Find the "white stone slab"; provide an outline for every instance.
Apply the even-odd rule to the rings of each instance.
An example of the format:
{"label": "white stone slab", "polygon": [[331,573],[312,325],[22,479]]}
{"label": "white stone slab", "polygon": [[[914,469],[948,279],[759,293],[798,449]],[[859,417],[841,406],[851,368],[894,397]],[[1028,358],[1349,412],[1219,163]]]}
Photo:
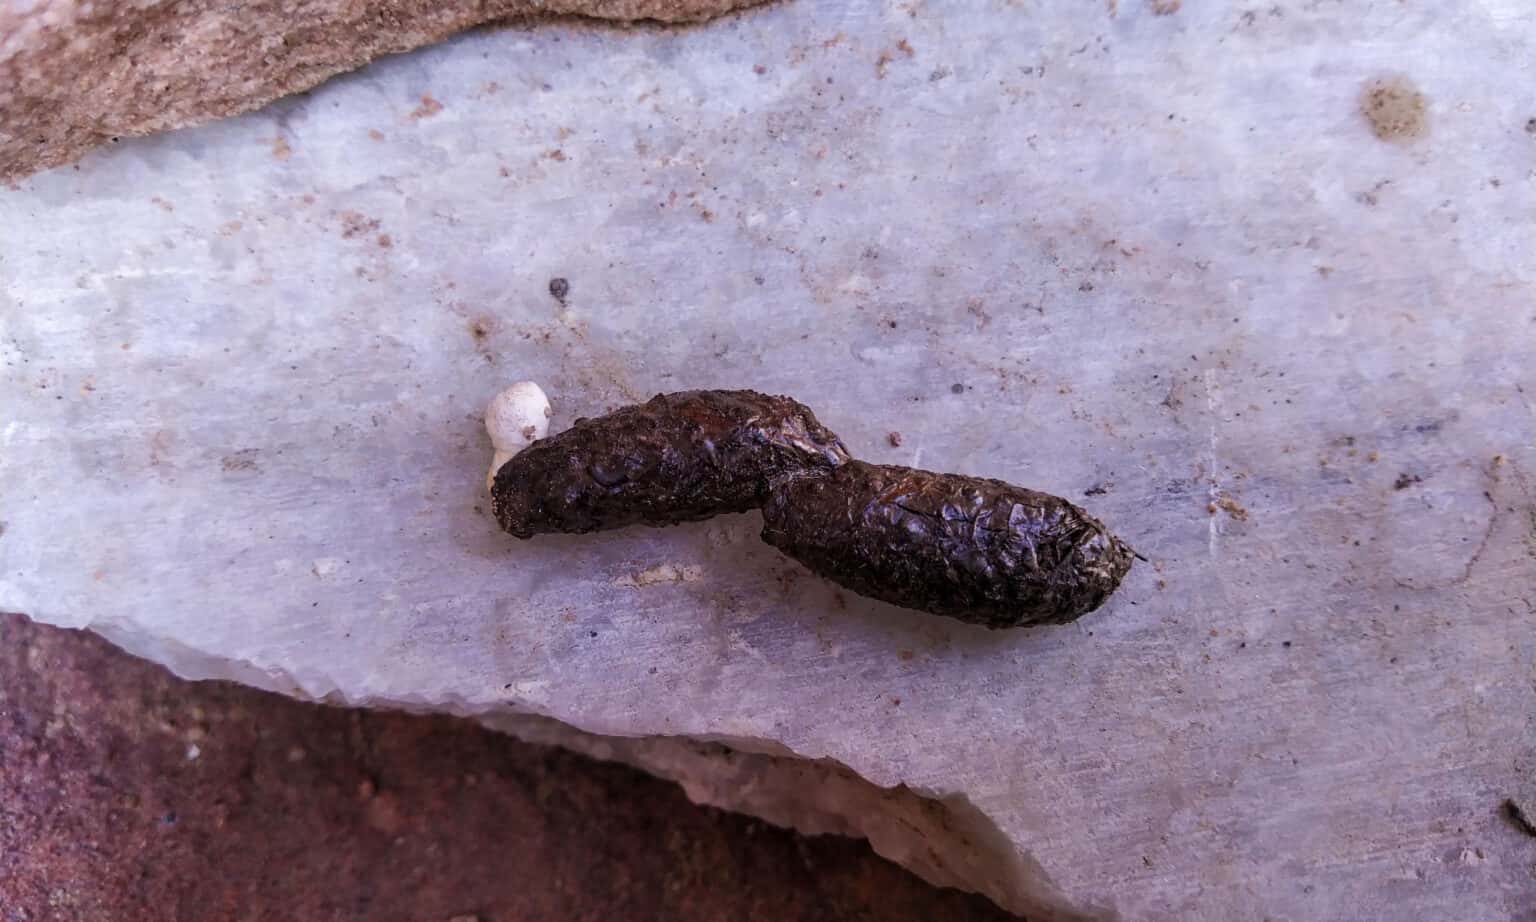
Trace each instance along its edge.
{"label": "white stone slab", "polygon": [[[1154,920],[1521,918],[1536,909],[1535,845],[1497,815],[1501,801],[1536,797],[1536,538],[1533,533],[1536,205],[1534,12],[1520,0],[1423,4],[1142,5],[912,3],[876,8],[800,0],[691,30],[622,32],[573,24],[481,33],[376,66],[240,120],[119,145],[0,193],[0,605],[53,623],[89,627],[187,674],[225,676],[311,698],[473,713],[493,723],[539,714],[591,735],[709,740],[841,765],[871,783],[969,803],[1001,832],[992,866],[1039,869],[1019,887],[959,868],[957,878],[1021,909],[1037,894],[1090,913]],[[1106,608],[1072,626],[996,634],[841,594],[757,542],[755,515],[672,529],[516,542],[497,532],[482,491],[489,448],[479,416],[492,392],[530,377],[555,400],[555,426],[662,390],[725,385],[802,398],[863,457],[1004,478],[1075,498],[1150,557]],[[1360,112],[1361,94],[1378,78],[1422,92],[1427,130],[1380,140]]]}

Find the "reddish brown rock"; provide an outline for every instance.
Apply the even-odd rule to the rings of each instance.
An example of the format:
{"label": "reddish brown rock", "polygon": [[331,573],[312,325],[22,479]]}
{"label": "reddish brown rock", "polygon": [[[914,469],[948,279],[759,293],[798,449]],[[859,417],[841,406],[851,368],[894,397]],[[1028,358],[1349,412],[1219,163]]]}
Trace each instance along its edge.
{"label": "reddish brown rock", "polygon": [[652,21],[678,23],[704,20],[761,0],[301,0],[254,0],[233,4],[217,0],[151,0],[130,4],[88,0],[40,0],[0,5],[0,180],[12,180],[38,170],[71,162],[96,145],[122,137],[186,126],[251,110],[281,96],[302,91],[382,55],[420,47],[481,23],[534,15],[578,15],[618,22]]}
{"label": "reddish brown rock", "polygon": [[458,718],[321,707],[226,683],[183,681],[88,634],[32,624],[20,616],[0,613],[0,919],[67,921],[256,919],[525,922],[592,919],[733,919],[1005,922],[1010,917],[980,897],[932,887],[876,856],[862,842],[833,836],[805,838],[752,819],[690,804],[679,787],[624,767],[513,739]]}

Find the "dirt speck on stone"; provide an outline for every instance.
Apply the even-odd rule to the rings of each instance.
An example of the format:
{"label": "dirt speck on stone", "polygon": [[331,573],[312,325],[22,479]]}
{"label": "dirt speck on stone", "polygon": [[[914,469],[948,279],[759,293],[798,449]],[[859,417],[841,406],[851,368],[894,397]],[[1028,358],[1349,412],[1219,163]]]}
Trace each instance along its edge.
{"label": "dirt speck on stone", "polygon": [[377,231],[380,225],[379,221],[355,211],[344,211],[339,215],[343,239],[349,239]]}
{"label": "dirt speck on stone", "polygon": [[1511,826],[1527,836],[1536,837],[1536,825],[1521,807],[1512,799],[1505,799],[1501,805],[1500,812]]}
{"label": "dirt speck on stone", "polygon": [[1235,499],[1229,496],[1222,496],[1212,504],[1210,511],[1214,514],[1218,509],[1225,512],[1233,519],[1240,522],[1247,522],[1250,516],[1249,511]]}
{"label": "dirt speck on stone", "polygon": [[444,108],[443,104],[428,93],[423,93],[420,98],[420,104],[410,112],[410,117],[415,120],[430,118],[440,113]]}
{"label": "dirt speck on stone", "polygon": [[900,432],[896,431],[890,431],[887,436],[887,440],[891,447],[900,447],[902,443],[902,436]]}
{"label": "dirt speck on stone", "polygon": [[1378,139],[1391,142],[1406,142],[1423,136],[1428,130],[1426,96],[1404,76],[1383,76],[1367,82],[1359,97],[1359,109]]}
{"label": "dirt speck on stone", "polygon": [[257,452],[253,450],[246,450],[225,456],[221,460],[222,470],[226,472],[256,471],[260,469],[256,458]]}

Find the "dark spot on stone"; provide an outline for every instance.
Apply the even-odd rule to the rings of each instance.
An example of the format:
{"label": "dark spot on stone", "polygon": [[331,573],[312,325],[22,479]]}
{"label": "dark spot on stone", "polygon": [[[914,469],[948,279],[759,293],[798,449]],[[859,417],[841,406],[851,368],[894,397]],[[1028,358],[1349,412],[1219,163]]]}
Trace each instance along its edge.
{"label": "dark spot on stone", "polygon": [[1391,142],[1405,142],[1423,136],[1427,129],[1427,105],[1425,96],[1406,78],[1399,75],[1375,78],[1366,84],[1359,98],[1359,109],[1378,139]]}
{"label": "dark spot on stone", "polygon": [[951,385],[951,392],[955,394],[960,394],[964,392],[965,386],[961,383],[955,383]]}
{"label": "dark spot on stone", "polygon": [[568,295],[570,288],[568,280],[562,277],[558,277],[550,280],[548,287],[550,294],[558,301],[563,303]]}
{"label": "dark spot on stone", "polygon": [[1282,642],[1282,647],[1287,648],[1291,648],[1292,644],[1291,640]]}
{"label": "dark spot on stone", "polygon": [[1536,135],[1536,117],[1534,117],[1525,122],[1525,131],[1529,134]]}
{"label": "dark spot on stone", "polygon": [[441,112],[444,107],[442,103],[434,98],[430,93],[423,93],[420,98],[420,104],[409,113],[409,117],[414,120],[430,118]]}
{"label": "dark spot on stone", "polygon": [[1507,799],[1501,804],[1500,813],[1516,829],[1528,836],[1536,837],[1536,825],[1513,799]]}
{"label": "dark spot on stone", "polygon": [[594,638],[598,637],[598,632],[594,631],[590,631],[590,637]]}
{"label": "dark spot on stone", "polygon": [[1411,475],[1407,473],[1400,473],[1396,479],[1393,485],[1394,490],[1400,491],[1422,482],[1422,478],[1416,475]]}
{"label": "dark spot on stone", "polygon": [[258,451],[254,449],[246,449],[221,458],[221,465],[224,472],[256,471],[260,469],[256,458]]}
{"label": "dark spot on stone", "polygon": [[1095,496],[1104,495],[1109,492],[1109,486],[1101,482],[1091,486],[1084,491],[1084,496]]}
{"label": "dark spot on stone", "polygon": [[[892,447],[899,447],[902,443],[902,437],[900,432],[893,431],[888,433],[887,440]],[[3,528],[0,528],[0,534],[3,534]]]}
{"label": "dark spot on stone", "polygon": [[470,331],[476,343],[483,343],[489,336],[491,332],[491,322],[485,318],[476,318],[470,325]]}
{"label": "dark spot on stone", "polygon": [[342,227],[342,238],[350,239],[379,230],[380,222],[361,213],[349,210],[341,212],[339,216]]}

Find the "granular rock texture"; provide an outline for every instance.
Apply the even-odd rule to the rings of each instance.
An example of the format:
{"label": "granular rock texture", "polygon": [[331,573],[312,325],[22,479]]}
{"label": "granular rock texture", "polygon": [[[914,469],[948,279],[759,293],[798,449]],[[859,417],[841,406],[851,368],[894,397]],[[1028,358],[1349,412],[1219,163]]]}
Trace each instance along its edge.
{"label": "granular rock texture", "polygon": [[[512,17],[571,14],[621,22],[694,22],[716,16],[758,0],[399,0],[256,0],[233,4],[211,0],[144,0],[132,4],[99,0],[5,0],[0,5],[0,180],[11,180],[41,169],[71,162],[96,145],[124,137],[190,125],[251,110],[281,96],[310,89],[329,77],[358,67],[379,56],[429,44],[470,27]],[[423,99],[424,115],[433,105]]]}

